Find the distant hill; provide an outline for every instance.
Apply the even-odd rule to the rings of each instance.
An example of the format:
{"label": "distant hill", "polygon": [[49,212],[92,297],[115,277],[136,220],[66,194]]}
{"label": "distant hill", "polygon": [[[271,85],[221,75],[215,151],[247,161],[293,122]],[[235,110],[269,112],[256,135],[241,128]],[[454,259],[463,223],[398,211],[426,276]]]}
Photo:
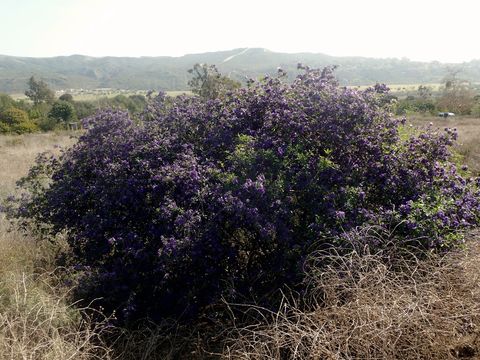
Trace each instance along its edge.
{"label": "distant hill", "polygon": [[[241,81],[247,77],[256,78],[263,75],[275,73],[277,68],[281,67],[293,77],[296,73],[297,64],[302,63],[311,67],[323,67],[329,65],[338,65],[337,76],[343,85],[367,85],[379,82],[390,84],[401,84],[436,83],[441,82],[446,73],[448,64],[436,62],[418,62],[397,58],[380,59],[357,57],[334,57],[323,54],[303,53],[290,54],[274,52],[259,48],[243,48],[234,50],[185,55],[180,57],[105,57],[99,58],[77,55],[46,58],[36,58],[5,56],[0,55],[0,92],[21,93],[25,91],[27,79],[32,75],[44,79],[54,90],[69,89],[87,89],[108,88],[138,90],[186,90],[189,77],[187,70],[197,63],[216,64],[221,72]],[[459,65],[462,69],[462,77],[474,82],[480,82],[480,59]]]}

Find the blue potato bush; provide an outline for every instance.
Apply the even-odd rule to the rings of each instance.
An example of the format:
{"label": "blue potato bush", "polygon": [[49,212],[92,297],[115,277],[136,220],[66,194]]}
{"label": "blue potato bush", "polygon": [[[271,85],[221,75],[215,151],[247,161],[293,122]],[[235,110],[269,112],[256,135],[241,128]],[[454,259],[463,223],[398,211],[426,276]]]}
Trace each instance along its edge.
{"label": "blue potato bush", "polygon": [[[31,191],[23,199],[19,215],[33,220],[51,234],[65,232],[71,248],[73,262],[82,275],[76,294],[88,301],[94,299],[109,313],[115,312],[119,322],[124,324],[146,317],[158,322],[168,317],[191,319],[223,298],[229,301],[255,301],[268,305],[274,301],[277,290],[287,286],[294,288],[302,281],[304,260],[314,250],[326,244],[335,245],[340,251],[358,245],[350,243],[348,232],[360,226],[375,225],[395,227],[398,238],[416,238],[418,247],[426,250],[447,248],[461,241],[457,231],[478,223],[480,212],[478,181],[461,175],[462,171],[450,161],[449,149],[456,136],[455,131],[410,131],[389,113],[388,88],[378,85],[363,91],[339,87],[330,69],[318,70],[303,68],[304,72],[288,85],[281,77],[264,79],[209,101],[197,97],[159,98],[150,104],[141,122],[134,122],[125,112],[105,111],[88,120],[88,130],[75,145],[58,158],[41,157],[22,184]],[[51,179],[46,186],[41,180],[46,175]]]}

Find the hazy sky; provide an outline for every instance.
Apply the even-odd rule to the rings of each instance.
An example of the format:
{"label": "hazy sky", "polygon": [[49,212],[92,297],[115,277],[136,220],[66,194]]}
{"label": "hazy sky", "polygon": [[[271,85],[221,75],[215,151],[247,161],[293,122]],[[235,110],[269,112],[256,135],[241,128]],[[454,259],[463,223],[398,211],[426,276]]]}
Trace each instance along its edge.
{"label": "hazy sky", "polygon": [[480,59],[480,0],[457,0],[453,1],[433,0],[294,0],[288,1],[244,0],[240,1],[218,0],[0,0],[0,54],[24,56],[49,56],[79,54],[95,56],[142,56],[179,55],[244,47],[260,47],[283,52],[317,52],[340,56],[352,55],[374,57],[405,57],[415,60],[437,60],[447,62],[459,62]]}

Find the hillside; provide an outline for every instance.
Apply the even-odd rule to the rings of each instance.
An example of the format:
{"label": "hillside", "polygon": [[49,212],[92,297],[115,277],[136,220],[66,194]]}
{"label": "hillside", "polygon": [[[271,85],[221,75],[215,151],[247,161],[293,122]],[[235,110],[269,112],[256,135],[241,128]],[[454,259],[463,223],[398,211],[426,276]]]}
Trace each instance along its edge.
{"label": "hillside", "polygon": [[[33,75],[42,78],[55,90],[75,88],[93,89],[100,88],[182,90],[187,89],[188,75],[187,70],[197,63],[216,64],[222,72],[238,80],[244,80],[246,76],[255,78],[267,74],[273,74],[279,66],[286,70],[293,78],[298,62],[314,67],[321,67],[329,65],[338,65],[337,75],[343,85],[364,85],[379,82],[394,84],[439,83],[445,75],[449,65],[436,62],[426,63],[394,58],[380,59],[357,57],[334,57],[323,54],[303,53],[291,54],[274,52],[258,48],[243,48],[234,50],[185,55],[180,57],[106,57],[98,58],[80,55],[64,56],[45,58],[34,58],[7,56],[0,55],[0,92],[20,93],[25,90],[27,79]],[[458,65],[462,70],[462,76],[474,82],[480,82],[480,59]]]}

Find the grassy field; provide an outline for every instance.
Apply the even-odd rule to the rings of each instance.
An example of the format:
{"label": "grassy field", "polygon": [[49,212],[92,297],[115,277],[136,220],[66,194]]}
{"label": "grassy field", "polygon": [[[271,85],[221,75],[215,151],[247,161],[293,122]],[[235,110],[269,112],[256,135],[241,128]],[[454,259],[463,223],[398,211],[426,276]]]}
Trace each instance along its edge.
{"label": "grassy field", "polygon": [[437,129],[441,130],[447,127],[457,129],[458,135],[458,144],[456,145],[456,149],[460,155],[462,155],[464,163],[467,164],[474,175],[480,175],[480,118],[466,117],[453,117],[445,118],[429,116],[411,116],[408,120],[408,122],[416,126],[427,126],[431,123]]}
{"label": "grassy field", "polygon": [[[397,264],[387,265],[376,256],[360,257],[354,253],[349,259],[337,258],[339,266],[312,276],[312,310],[307,312],[297,308],[294,300],[287,300],[281,311],[272,314],[264,309],[252,309],[264,313],[265,322],[246,328],[224,329],[220,354],[213,358],[228,359],[280,359],[401,358],[443,359],[468,358],[472,359],[479,355],[480,301],[480,248],[478,244],[478,233],[471,233],[465,249],[447,256],[406,264],[404,272],[398,274]],[[155,328],[123,336],[116,349],[104,346],[95,329],[70,302],[69,289],[58,284],[53,254],[63,245],[61,240],[54,246],[40,242],[32,235],[21,231],[7,221],[4,215],[0,213],[0,359],[62,360],[69,359],[169,359],[209,358],[205,355],[197,356],[191,351],[178,357],[173,350],[163,351],[166,346],[176,347]],[[15,182],[26,173],[40,151],[59,151],[58,146],[69,146],[76,140],[67,133],[49,133],[18,136],[0,136],[0,202],[15,191]],[[410,123],[421,126],[431,123],[436,127],[457,127],[459,134],[459,149],[472,169],[480,170],[480,119],[458,118],[445,120],[431,117],[409,118]],[[326,294],[322,305],[316,299],[317,290]]]}
{"label": "grassy field", "polygon": [[[130,96],[131,95],[146,95],[149,90],[137,90],[115,89],[106,88],[104,89],[73,89],[58,91],[56,91],[56,96],[58,97],[65,93],[69,93],[72,94],[75,101],[93,101],[103,97],[112,98],[118,95]],[[387,84],[393,95],[402,96],[417,95],[418,86],[423,85],[429,87],[434,94],[440,92],[444,85],[440,83],[424,84]],[[177,91],[166,91],[167,95],[174,97],[183,94],[191,94],[191,91],[187,90],[181,90]],[[9,94],[16,100],[28,100],[25,94],[19,93],[14,94]],[[359,86],[350,86],[348,87],[363,90],[373,85],[363,85]]]}
{"label": "grassy field", "polygon": [[[148,92],[148,90],[133,90],[111,89],[92,89],[88,90],[78,89],[72,89],[68,90],[62,91],[57,91],[56,94],[57,98],[63,94],[68,93],[72,95],[75,101],[94,101],[105,97],[112,98],[118,95],[130,96],[133,95],[141,95],[145,96]],[[186,90],[184,91],[166,91],[167,95],[174,97],[184,94],[190,95],[192,91]],[[19,93],[17,94],[11,94],[11,97],[16,100],[29,100],[24,94]]]}
{"label": "grassy field", "polygon": [[[422,85],[426,86],[431,89],[432,93],[438,93],[443,88],[444,84],[439,83],[423,84],[417,83],[419,84],[386,84],[390,89],[391,93],[398,96],[416,95],[419,86]],[[361,86],[350,86],[351,88],[355,88],[360,90],[364,90],[373,85],[363,85]]]}

